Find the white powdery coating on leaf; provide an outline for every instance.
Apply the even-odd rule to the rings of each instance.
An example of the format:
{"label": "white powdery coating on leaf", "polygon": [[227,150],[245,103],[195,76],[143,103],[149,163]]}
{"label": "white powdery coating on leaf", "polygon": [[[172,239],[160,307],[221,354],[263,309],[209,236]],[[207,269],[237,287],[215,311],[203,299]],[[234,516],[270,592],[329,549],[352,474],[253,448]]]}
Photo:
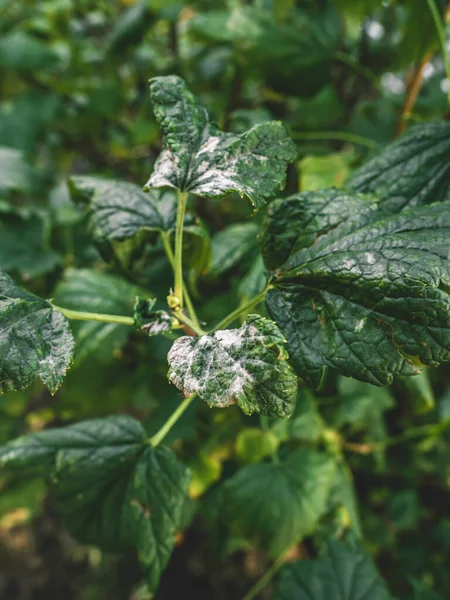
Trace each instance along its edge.
{"label": "white powdery coating on leaf", "polygon": [[[271,368],[267,360],[273,344],[284,343],[284,339],[279,332],[275,336],[267,321],[261,317],[257,317],[256,322],[245,322],[240,329],[223,330],[197,338],[183,337],[175,341],[167,357],[171,368],[169,374],[170,381],[180,389],[186,398],[196,392],[211,406],[223,407],[235,404],[253,402],[251,398],[260,384],[261,372]],[[279,358],[284,358],[280,353]]]}

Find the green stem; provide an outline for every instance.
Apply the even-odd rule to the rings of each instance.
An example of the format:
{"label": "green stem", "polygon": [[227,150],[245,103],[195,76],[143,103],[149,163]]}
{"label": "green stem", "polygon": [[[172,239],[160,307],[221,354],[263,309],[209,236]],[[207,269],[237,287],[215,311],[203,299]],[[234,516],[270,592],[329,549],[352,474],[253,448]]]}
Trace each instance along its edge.
{"label": "green stem", "polygon": [[347,142],[360,145],[372,149],[378,147],[378,144],[374,141],[359,135],[346,132],[322,131],[317,132],[291,132],[291,137],[295,140],[324,140],[328,141],[333,140]]}
{"label": "green stem", "polygon": [[[444,22],[441,18],[441,16],[437,6],[436,5],[435,0],[427,0],[428,6],[433,18],[439,39],[444,63],[446,74],[447,79],[450,83],[450,56],[447,50],[446,45],[446,37],[444,25]],[[449,106],[450,104],[450,90],[447,95]]]}
{"label": "green stem", "polygon": [[[170,242],[170,233],[161,231],[161,239],[168,259],[174,272],[175,272],[175,259],[172,248]],[[186,286],[183,280],[182,284],[183,286],[183,294],[190,317],[197,327],[200,327],[200,324],[194,308],[193,304]]]}
{"label": "green stem", "polygon": [[172,311],[177,320],[186,325],[199,336],[207,335],[207,333],[196,323],[192,320],[187,317],[180,309]]}
{"label": "green stem", "polygon": [[272,565],[260,579],[256,583],[245,596],[242,600],[253,600],[266,586],[273,578],[276,574],[283,563],[284,552]]}
{"label": "green stem", "polygon": [[96,321],[108,323],[114,323],[133,326],[134,324],[134,319],[131,317],[122,316],[118,315],[113,315],[72,310],[64,308],[54,305],[52,305],[54,309],[60,312],[68,318],[73,320]]}
{"label": "green stem", "polygon": [[180,309],[183,305],[183,283],[182,260],[183,228],[188,197],[188,193],[186,192],[177,191],[178,199],[177,221],[176,225],[175,240],[174,272],[175,277],[174,288],[174,295],[178,298]]}
{"label": "green stem", "polygon": [[193,400],[198,396],[196,392],[184,400],[171,415],[157,433],[148,440],[152,447],[156,447],[164,438],[170,430],[189,406]]}
{"label": "green stem", "polygon": [[263,291],[253,298],[246,303],[236,309],[216,325],[212,331],[216,331],[224,328],[234,321],[242,314],[254,307],[261,302],[264,298],[268,290],[271,289],[272,285],[268,284]]}

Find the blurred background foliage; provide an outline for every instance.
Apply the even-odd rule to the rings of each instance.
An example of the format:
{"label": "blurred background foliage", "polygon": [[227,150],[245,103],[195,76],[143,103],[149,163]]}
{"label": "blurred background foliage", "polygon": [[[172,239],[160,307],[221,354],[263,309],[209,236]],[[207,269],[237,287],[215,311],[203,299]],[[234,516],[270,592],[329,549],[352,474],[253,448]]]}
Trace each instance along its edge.
{"label": "blurred background foliage", "polygon": [[[144,185],[160,150],[160,135],[149,105],[148,78],[173,72],[182,76],[223,128],[238,132],[267,119],[281,119],[298,145],[298,159],[289,167],[286,193],[344,184],[352,171],[413,123],[447,118],[450,88],[434,23],[426,0],[201,0],[190,2],[175,0],[0,0],[0,266],[31,290],[66,307],[116,314],[129,314],[137,292],[165,298],[172,276],[160,242],[150,236],[108,250],[92,244],[83,209],[71,203],[66,180],[72,174],[96,174]],[[312,536],[293,549],[293,558],[305,557],[331,535],[348,530],[364,539],[395,597],[410,600],[436,600],[450,597],[450,436],[445,427],[450,418],[450,378],[447,366],[407,381],[399,378],[390,390],[332,376],[316,396],[303,387],[295,416],[287,422],[272,420],[266,427],[234,410],[220,411],[194,405],[172,431],[168,440],[194,471],[187,531],[181,535],[157,596],[161,600],[178,598],[191,588],[199,600],[239,598],[271,564],[263,552],[235,535],[220,518],[217,499],[222,481],[243,465],[259,461],[279,447],[296,446],[331,449],[341,458],[327,513]],[[25,392],[4,395],[0,400],[0,438],[2,443],[19,434],[88,417],[125,412],[140,418],[151,435],[177,406],[178,394],[166,379],[169,338],[144,338],[117,325],[85,322],[75,328],[78,355],[63,387],[53,398],[38,383]],[[81,546],[68,536],[49,505],[41,482],[2,477],[0,484],[0,599],[5,600],[46,600],[50,598],[85,600],[145,600],[134,555],[118,559]],[[251,216],[249,203],[232,194],[219,202],[195,198],[190,209],[198,216],[193,235],[186,238],[190,287],[204,321],[217,321],[264,286],[264,271],[256,240],[262,215]],[[445,0],[435,1],[442,16],[449,13]],[[270,584],[259,597],[271,598]],[[450,50],[450,30],[447,25],[447,54]]]}

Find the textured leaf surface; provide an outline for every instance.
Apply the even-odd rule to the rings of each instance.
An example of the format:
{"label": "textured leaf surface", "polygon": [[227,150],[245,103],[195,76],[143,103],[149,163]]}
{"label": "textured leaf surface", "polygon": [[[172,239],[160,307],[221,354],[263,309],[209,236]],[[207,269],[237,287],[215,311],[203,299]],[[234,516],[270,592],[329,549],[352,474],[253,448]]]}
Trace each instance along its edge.
{"label": "textured leaf surface", "polygon": [[286,198],[274,200],[268,208],[260,240],[261,248],[264,260],[267,267],[273,270],[283,264],[291,254],[303,248],[307,248],[313,245],[318,237],[327,233],[357,214],[370,216],[377,207],[369,198],[359,194],[350,195],[342,191],[320,190],[316,192],[301,193],[293,195]]}
{"label": "textured leaf surface", "polygon": [[[87,269],[67,269],[64,274],[64,279],[60,282],[55,291],[55,303],[65,308],[90,312],[115,315],[131,316],[136,296],[144,291],[140,287],[131,284],[120,277]],[[113,323],[107,323],[92,321],[81,321],[72,323],[76,344],[76,360],[80,362],[94,353],[97,359],[111,360],[114,351],[123,347],[127,340],[130,332],[130,327]]]}
{"label": "textured leaf surface", "polygon": [[[448,247],[450,228],[450,203],[438,203],[389,217],[367,208],[367,201],[360,199],[361,211],[355,210],[355,216],[325,234],[319,222],[316,237],[311,230],[308,247],[296,247],[287,261],[277,272],[277,285],[266,297],[270,315],[277,322],[287,339],[291,359],[298,373],[317,387],[326,370],[331,368],[342,374],[377,385],[391,384],[394,374],[413,375],[419,373],[421,364],[433,366],[450,359],[450,299],[448,293],[450,278],[450,267]],[[339,192],[329,190],[329,204],[342,205]],[[296,200],[307,208],[311,195],[298,195]],[[269,218],[268,230],[275,229]],[[291,227],[297,230],[297,223],[292,221]],[[332,206],[328,210],[339,210]]]}
{"label": "textured leaf surface", "polygon": [[171,330],[172,322],[172,316],[165,311],[160,310],[154,311],[153,308],[156,300],[152,298],[141,298],[137,297],[134,307],[134,317],[136,328],[150,336],[167,333]]}
{"label": "textured leaf surface", "polygon": [[70,179],[69,184],[73,199],[83,204],[88,204],[90,232],[99,243],[108,240],[123,240],[131,237],[143,229],[151,231],[168,231],[175,228],[176,220],[176,197],[173,192],[154,190],[144,193],[138,185],[121,181],[109,180],[86,176],[77,176]]}
{"label": "textured leaf surface", "polygon": [[277,557],[285,550],[313,531],[325,510],[334,475],[335,465],[333,460],[324,454],[302,449],[291,454],[278,464],[270,463],[249,465],[241,469],[224,484],[222,497],[221,512],[224,522],[230,524],[234,533],[242,536],[256,543],[268,551],[272,556]]}
{"label": "textured leaf surface", "polygon": [[147,184],[149,188],[166,186],[208,197],[217,197],[232,191],[248,197],[257,208],[263,205],[265,198],[272,195],[284,185],[286,165],[295,158],[295,147],[279,122],[263,123],[240,135],[222,132],[210,121],[207,113],[187,87],[183,80],[175,76],[152,78],[150,90],[155,116],[164,134],[164,147]]}
{"label": "textured leaf surface", "polygon": [[378,156],[374,158],[361,168],[350,180],[349,185],[354,190],[364,192],[375,192],[380,196],[382,208],[393,213],[403,209],[425,204],[450,200],[450,123],[445,122],[419,124],[413,127],[391,144]]}
{"label": "textured leaf surface", "polygon": [[391,600],[391,596],[386,588],[384,582],[370,559],[357,547],[352,548],[341,542],[335,541],[329,544],[328,551],[324,557],[315,560],[299,561],[283,568],[279,576],[277,590],[273,600]]}
{"label": "textured leaf surface", "polygon": [[38,376],[53,394],[62,382],[73,355],[74,341],[66,318],[60,313],[54,310],[50,303],[18,287],[9,276],[0,271],[0,393],[24,389]]}
{"label": "textured leaf surface", "polygon": [[138,421],[126,416],[116,416],[103,419],[88,420],[68,427],[50,430],[22,437],[0,448],[0,469],[46,476],[57,508],[64,516],[71,531],[85,543],[96,544],[108,551],[116,551],[132,547],[136,549],[150,588],[155,589],[162,571],[170,556],[181,520],[182,509],[189,480],[189,472],[176,458],[170,449],[161,447],[151,448],[146,441],[146,433]]}
{"label": "textured leaf surface", "polygon": [[217,331],[213,334],[195,338],[184,336],[175,341],[168,355],[170,381],[180,389],[186,398],[197,391],[199,397],[213,407],[223,407],[238,404],[246,414],[258,413],[263,415],[285,417],[289,416],[294,408],[297,389],[297,379],[286,360],[288,355],[285,349],[285,340],[275,323],[257,315],[249,315],[241,328]]}

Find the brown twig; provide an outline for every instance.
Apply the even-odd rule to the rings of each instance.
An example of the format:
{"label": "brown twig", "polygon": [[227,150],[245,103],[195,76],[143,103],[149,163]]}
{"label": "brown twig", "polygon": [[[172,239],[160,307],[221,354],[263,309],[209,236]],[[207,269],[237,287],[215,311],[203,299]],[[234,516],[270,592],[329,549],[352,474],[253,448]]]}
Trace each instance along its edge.
{"label": "brown twig", "polygon": [[425,68],[430,61],[435,51],[429,51],[424,57],[417,68],[414,72],[407,87],[405,100],[396,130],[395,136],[400,135],[405,129],[407,120],[411,117],[422,83]]}

